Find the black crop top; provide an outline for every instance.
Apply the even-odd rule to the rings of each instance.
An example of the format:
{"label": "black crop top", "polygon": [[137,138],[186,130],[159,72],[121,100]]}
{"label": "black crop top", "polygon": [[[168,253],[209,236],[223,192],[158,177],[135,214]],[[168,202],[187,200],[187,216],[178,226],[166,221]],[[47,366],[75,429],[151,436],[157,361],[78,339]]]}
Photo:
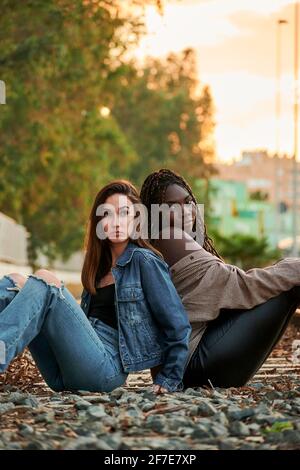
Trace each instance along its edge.
{"label": "black crop top", "polygon": [[95,317],[99,319],[113,328],[118,329],[117,317],[116,314],[114,301],[115,289],[115,283],[102,287],[96,288],[97,293],[91,296],[91,298],[88,316]]}

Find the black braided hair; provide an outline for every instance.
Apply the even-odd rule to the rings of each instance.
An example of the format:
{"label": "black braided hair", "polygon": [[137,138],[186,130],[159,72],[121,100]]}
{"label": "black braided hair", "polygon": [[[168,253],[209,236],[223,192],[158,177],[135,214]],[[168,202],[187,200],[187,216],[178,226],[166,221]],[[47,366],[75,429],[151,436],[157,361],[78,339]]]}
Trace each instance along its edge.
{"label": "black braided hair", "polygon": [[[193,194],[192,189],[183,177],[169,169],[163,168],[158,171],[156,171],[148,175],[143,184],[141,189],[140,196],[142,202],[147,208],[149,215],[151,212],[151,204],[162,204],[165,200],[165,194],[169,185],[176,184],[186,189],[193,200],[194,203],[197,204],[196,198]],[[206,226],[204,223],[204,237],[203,248],[207,251],[218,257],[220,260],[222,258],[214,247],[212,239],[208,236]],[[151,221],[149,216],[149,234],[150,232]]]}

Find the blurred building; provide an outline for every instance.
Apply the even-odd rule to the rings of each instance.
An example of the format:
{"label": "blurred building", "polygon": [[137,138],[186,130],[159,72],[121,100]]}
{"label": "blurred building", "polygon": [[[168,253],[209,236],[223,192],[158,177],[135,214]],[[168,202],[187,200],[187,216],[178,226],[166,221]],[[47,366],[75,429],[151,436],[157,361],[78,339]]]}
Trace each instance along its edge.
{"label": "blurred building", "polygon": [[2,213],[0,213],[0,260],[4,262],[20,264],[21,265],[27,265],[27,243],[28,233],[25,228],[25,227],[19,224],[13,219]]}
{"label": "blurred building", "polygon": [[[267,200],[274,204],[276,200],[276,193],[279,193],[280,199],[279,203],[284,206],[292,207],[293,193],[293,159],[286,156],[281,158],[269,155],[267,151],[244,151],[241,159],[231,164],[221,163],[215,163],[214,165],[220,173],[216,176],[222,180],[230,180],[245,183],[250,193],[259,192],[267,194]],[[298,162],[298,173],[300,176],[300,162]]]}
{"label": "blurred building", "polygon": [[[27,250],[29,234],[23,225],[18,224],[15,220],[0,212],[0,276],[13,271],[25,275],[30,274],[32,271],[28,264]],[[38,262],[39,266],[50,269],[62,279],[68,282],[81,283],[80,276],[83,263],[84,253],[80,251],[75,253],[66,261],[58,259],[52,263],[41,253],[38,258]]]}
{"label": "blurred building", "polygon": [[[235,204],[240,208],[236,219],[224,223],[235,227],[238,219],[242,218],[246,225],[254,229],[255,223],[250,221],[250,213],[258,212],[253,218],[258,222],[260,220],[264,228],[255,229],[255,233],[264,230],[270,242],[274,247],[278,242],[278,246],[288,250],[292,245],[292,220],[293,198],[293,167],[294,163],[292,158],[285,156],[281,158],[269,155],[267,151],[244,151],[241,160],[236,161],[231,164],[221,163],[214,163],[219,173],[215,178],[220,182],[223,191],[228,194],[231,191],[236,194],[236,199]],[[237,187],[240,184],[244,185],[245,189],[242,196],[241,188],[238,193]],[[297,162],[298,176],[300,183],[300,162]],[[300,224],[300,214],[298,205],[298,224]],[[239,222],[239,228],[245,226]],[[226,188],[225,181],[231,189]],[[279,215],[276,216],[276,207]],[[298,198],[300,199],[300,188]],[[279,218],[276,223],[276,217]]]}
{"label": "blurred building", "polygon": [[[212,178],[209,183],[211,211],[211,219],[212,225],[224,235],[229,236],[235,233],[251,235],[257,238],[265,236],[271,246],[276,246],[277,240],[275,236],[275,211],[274,204],[266,200],[253,199],[253,194],[249,190],[246,183],[237,181],[227,180],[222,180],[219,178]],[[288,210],[281,214],[281,224],[280,241],[285,245],[281,248],[288,249],[287,239],[292,235],[292,212]]]}

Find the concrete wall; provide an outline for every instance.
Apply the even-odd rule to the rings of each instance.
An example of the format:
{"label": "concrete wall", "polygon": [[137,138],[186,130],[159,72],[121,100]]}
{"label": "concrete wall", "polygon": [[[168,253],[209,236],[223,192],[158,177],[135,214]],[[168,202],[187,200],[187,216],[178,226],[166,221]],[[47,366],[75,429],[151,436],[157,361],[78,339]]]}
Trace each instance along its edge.
{"label": "concrete wall", "polygon": [[[13,272],[17,272],[21,274],[27,275],[31,273],[31,269],[28,265],[27,252],[27,246],[29,234],[24,227],[11,218],[0,212],[0,276]],[[80,283],[80,278],[83,260],[84,252],[78,252],[73,254],[67,262],[56,260],[51,269],[59,278],[69,283]],[[49,267],[48,261],[46,257],[41,255],[38,260],[41,267],[45,268]]]}

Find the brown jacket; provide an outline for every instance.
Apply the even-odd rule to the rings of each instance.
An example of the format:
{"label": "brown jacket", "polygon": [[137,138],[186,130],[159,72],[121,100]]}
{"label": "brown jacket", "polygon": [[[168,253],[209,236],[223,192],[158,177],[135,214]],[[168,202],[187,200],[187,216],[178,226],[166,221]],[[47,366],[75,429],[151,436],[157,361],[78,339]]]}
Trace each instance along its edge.
{"label": "brown jacket", "polygon": [[245,271],[233,265],[227,264],[202,248],[186,256],[171,266],[171,274],[173,282],[182,300],[184,306],[188,314],[192,329],[189,347],[189,361],[207,326],[207,322],[211,321],[218,317],[221,309],[250,309],[285,291],[289,290],[293,287],[300,284],[300,258],[285,258],[270,266],[263,268],[255,268]]}

